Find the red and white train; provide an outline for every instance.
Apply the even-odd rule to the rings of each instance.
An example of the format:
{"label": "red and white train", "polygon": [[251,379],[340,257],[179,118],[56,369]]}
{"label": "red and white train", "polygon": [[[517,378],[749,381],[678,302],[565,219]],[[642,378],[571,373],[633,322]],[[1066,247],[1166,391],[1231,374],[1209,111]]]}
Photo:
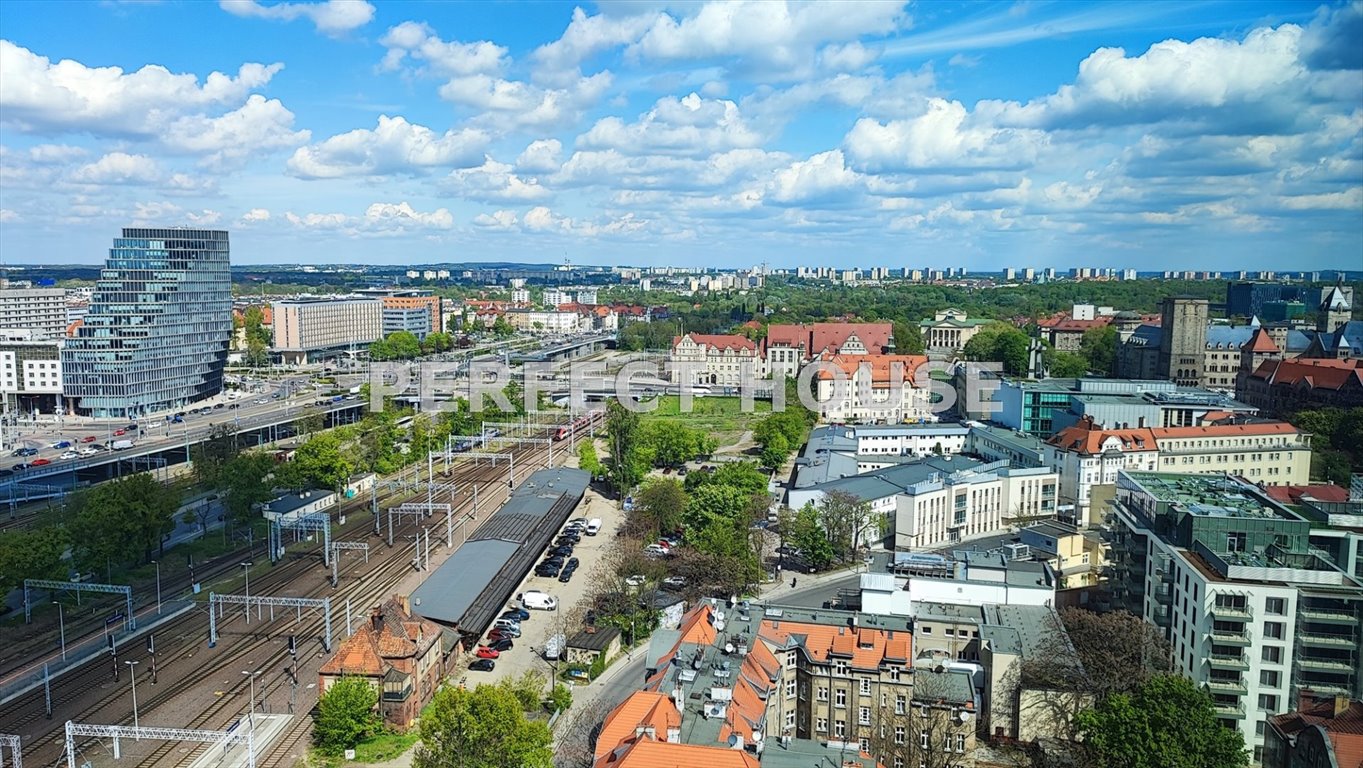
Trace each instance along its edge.
{"label": "red and white train", "polygon": [[574,435],[590,432],[592,428],[599,426],[605,421],[605,410],[600,409],[589,412],[573,421],[568,425],[559,427],[555,433],[554,440],[559,441],[565,440]]}

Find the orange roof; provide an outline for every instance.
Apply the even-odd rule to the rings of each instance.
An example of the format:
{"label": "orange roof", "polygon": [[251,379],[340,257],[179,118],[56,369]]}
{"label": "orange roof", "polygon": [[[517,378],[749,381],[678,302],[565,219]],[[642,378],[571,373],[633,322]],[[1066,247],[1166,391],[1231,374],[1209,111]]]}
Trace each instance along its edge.
{"label": "orange roof", "polygon": [[393,596],[376,608],[374,613],[364,618],[359,628],[342,642],[335,654],[320,669],[322,675],[352,674],[370,676],[381,676],[385,671],[386,659],[414,658],[426,652],[432,644],[440,641],[441,627],[428,620],[415,617],[403,606],[401,597]]}
{"label": "orange roof", "polygon": [[643,739],[621,747],[595,762],[597,767],[616,766],[624,768],[760,768],[760,764],[756,757],[744,751],[721,747],[663,742]]}
{"label": "orange roof", "polygon": [[1301,432],[1298,428],[1286,422],[1275,421],[1238,424],[1158,428],[1151,430],[1157,439],[1201,437],[1225,437],[1253,435],[1295,434]]}
{"label": "orange roof", "polygon": [[1155,451],[1158,446],[1154,430],[1150,428],[1104,430],[1095,426],[1091,417],[1085,417],[1075,424],[1060,431],[1047,440],[1048,443],[1070,452],[1077,452],[1083,455],[1096,455],[1102,452],[1102,447],[1111,437],[1115,437],[1121,441],[1123,451]]}
{"label": "orange roof", "polygon": [[638,740],[640,728],[652,728],[656,739],[666,740],[669,728],[680,727],[681,715],[669,695],[648,691],[636,691],[607,715],[597,738],[594,756],[598,761],[616,751],[620,746]]}
{"label": "orange roof", "polygon": [[[701,334],[690,333],[684,335],[691,339],[696,344],[722,350],[733,349],[755,351],[757,347],[756,343],[742,336],[735,335]],[[673,337],[673,348],[680,342],[683,336]]]}
{"label": "orange roof", "polygon": [[1242,351],[1247,351],[1255,353],[1280,353],[1281,350],[1271,337],[1267,330],[1259,327],[1252,335],[1249,341],[1241,347]]}
{"label": "orange roof", "polygon": [[681,634],[679,643],[685,643],[713,645],[717,636],[711,618],[713,611],[712,607],[707,603],[702,603],[697,608],[684,616],[679,628]]}
{"label": "orange roof", "polygon": [[325,676],[346,675],[356,675],[370,677],[381,677],[384,673],[384,664],[378,653],[373,631],[367,622],[340,643],[334,655],[321,666],[320,674]]}
{"label": "orange roof", "polygon": [[67,337],[74,337],[78,328],[84,325],[84,320],[80,318],[77,318],[70,323],[67,327],[65,333]]}
{"label": "orange roof", "polygon": [[792,642],[802,646],[809,657],[826,664],[831,658],[847,659],[850,666],[860,669],[878,669],[884,661],[907,663],[912,642],[910,633],[906,631],[871,629],[860,629],[838,626],[784,621],[764,620],[758,635],[782,647]]}
{"label": "orange roof", "polygon": [[[890,383],[895,375],[903,380],[916,385],[915,378],[917,369],[928,362],[928,357],[919,355],[898,355],[870,354],[866,355],[836,355],[825,360],[840,369],[850,377],[862,366],[869,366],[873,383]],[[834,373],[825,369],[821,369],[816,372],[816,378],[823,380],[834,378]]]}

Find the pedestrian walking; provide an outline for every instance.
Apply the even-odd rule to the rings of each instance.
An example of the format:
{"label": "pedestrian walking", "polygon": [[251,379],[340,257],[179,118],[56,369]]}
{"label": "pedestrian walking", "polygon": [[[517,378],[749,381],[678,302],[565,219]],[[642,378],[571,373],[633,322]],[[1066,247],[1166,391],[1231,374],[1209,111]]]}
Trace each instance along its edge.
{"label": "pedestrian walking", "polygon": [[791,587],[793,590],[796,586],[797,580],[794,576],[791,582]]}

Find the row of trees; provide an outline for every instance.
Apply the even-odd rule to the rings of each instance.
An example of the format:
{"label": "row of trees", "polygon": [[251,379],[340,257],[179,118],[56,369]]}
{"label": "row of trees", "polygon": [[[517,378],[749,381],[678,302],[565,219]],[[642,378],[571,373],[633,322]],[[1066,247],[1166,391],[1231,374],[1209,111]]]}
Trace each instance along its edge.
{"label": "row of trees", "polygon": [[449,351],[454,347],[454,339],[451,334],[443,332],[431,332],[423,339],[419,339],[409,331],[396,331],[379,340],[372,343],[369,350],[371,360],[379,361],[412,360],[424,355]]}
{"label": "row of trees", "polygon": [[1312,434],[1312,464],[1311,473],[1313,478],[1348,487],[1351,473],[1363,466],[1363,407],[1349,408],[1330,408],[1303,410],[1291,415],[1290,419],[1294,425]]}
{"label": "row of trees", "polygon": [[822,569],[836,563],[841,564],[853,562],[858,558],[861,546],[873,529],[876,536],[884,536],[884,520],[878,520],[868,503],[852,494],[842,491],[831,491],[825,495],[820,504],[809,503],[798,510],[783,509],[778,520],[778,531],[784,544],[800,551],[800,561],[816,569]]}
{"label": "row of trees", "polygon": [[[709,434],[676,421],[666,420],[644,420],[640,414],[625,408],[615,398],[607,402],[607,416],[604,430],[607,444],[608,456],[604,462],[596,460],[594,447],[585,455],[580,454],[583,468],[596,474],[604,474],[614,489],[622,496],[639,484],[652,467],[675,467],[714,451],[715,441]],[[587,455],[591,456],[591,467],[587,463]]]}

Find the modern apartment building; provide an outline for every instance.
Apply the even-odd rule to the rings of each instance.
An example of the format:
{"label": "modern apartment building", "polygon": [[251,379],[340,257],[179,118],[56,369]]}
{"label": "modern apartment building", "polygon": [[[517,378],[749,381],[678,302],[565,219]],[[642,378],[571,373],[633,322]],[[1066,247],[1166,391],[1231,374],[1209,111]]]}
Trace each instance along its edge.
{"label": "modern apartment building", "polygon": [[[358,290],[358,295],[371,298],[377,298],[382,302],[384,313],[384,335],[397,330],[407,330],[422,338],[428,333],[446,331],[442,324],[443,312],[442,298],[426,290],[394,288],[369,288]],[[424,323],[416,314],[424,312],[426,316]]]}
{"label": "modern apartment building", "polygon": [[61,347],[64,342],[60,339],[26,340],[8,340],[3,338],[4,332],[0,330],[0,412],[31,414],[35,412],[52,413],[61,409],[62,399]]}
{"label": "modern apartment building", "polygon": [[274,302],[272,309],[273,350],[283,364],[301,364],[364,347],[381,338],[383,331],[383,305],[381,299],[343,297],[328,299],[300,299]]}
{"label": "modern apartment building", "polygon": [[420,340],[426,338],[433,330],[430,311],[423,307],[406,307],[392,308],[385,306],[382,311],[382,332],[385,337],[396,332],[409,332]]}
{"label": "modern apartment building", "polygon": [[1055,434],[1046,444],[1047,467],[1059,474],[1061,503],[1074,506],[1073,522],[1084,525],[1090,522],[1092,491],[1095,486],[1115,484],[1119,471],[1157,471],[1182,474],[1234,474],[1265,485],[1299,485],[1309,481],[1311,449],[1310,435],[1285,422],[1265,421],[1194,427],[1103,429],[1086,420]]}
{"label": "modern apartment building", "polygon": [[68,325],[66,291],[60,288],[6,288],[0,288],[0,330],[31,330],[38,336],[56,338],[63,336]]}
{"label": "modern apartment building", "polygon": [[1108,517],[1114,566],[1111,581],[1114,602],[1161,628],[1171,643],[1176,670],[1210,689],[1218,717],[1242,732],[1258,763],[1261,758],[1268,719],[1295,703],[1303,691],[1358,698],[1363,689],[1363,586],[1310,545],[1312,524],[1271,499],[1254,484],[1233,477],[1121,471]]}
{"label": "modern apartment building", "polygon": [[61,358],[64,393],[80,412],[97,417],[123,417],[180,407],[219,393],[233,327],[228,232],[219,230],[125,228],[115,241],[93,293],[88,314],[64,347]]}
{"label": "modern apartment building", "polygon": [[574,311],[544,310],[521,308],[506,309],[504,315],[511,326],[519,331],[535,334],[558,334],[575,333],[591,329],[591,320]]}

